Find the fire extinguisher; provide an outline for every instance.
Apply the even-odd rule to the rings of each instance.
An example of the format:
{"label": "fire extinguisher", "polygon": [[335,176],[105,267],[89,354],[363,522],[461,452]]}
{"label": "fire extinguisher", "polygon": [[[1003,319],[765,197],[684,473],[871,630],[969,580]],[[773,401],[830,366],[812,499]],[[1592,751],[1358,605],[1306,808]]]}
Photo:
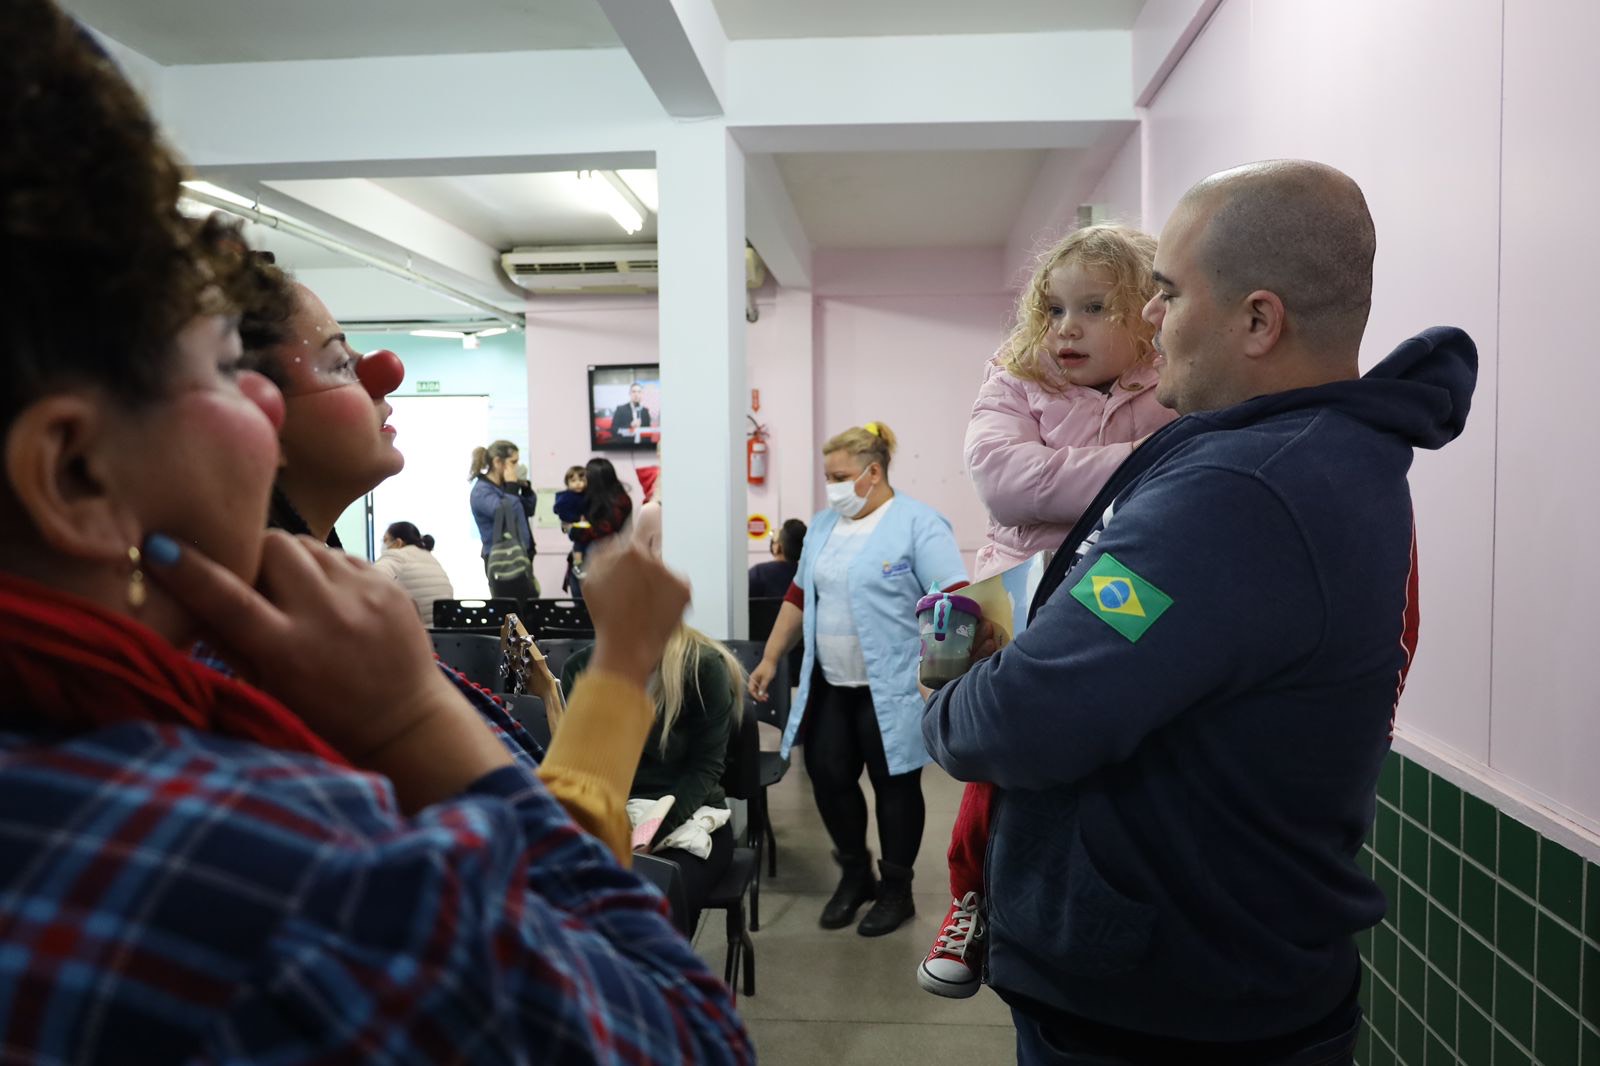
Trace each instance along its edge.
{"label": "fire extinguisher", "polygon": [[753,417],[747,415],[752,425],[747,441],[747,484],[759,486],[764,485],[767,475],[768,446],[765,441],[766,427],[756,422]]}

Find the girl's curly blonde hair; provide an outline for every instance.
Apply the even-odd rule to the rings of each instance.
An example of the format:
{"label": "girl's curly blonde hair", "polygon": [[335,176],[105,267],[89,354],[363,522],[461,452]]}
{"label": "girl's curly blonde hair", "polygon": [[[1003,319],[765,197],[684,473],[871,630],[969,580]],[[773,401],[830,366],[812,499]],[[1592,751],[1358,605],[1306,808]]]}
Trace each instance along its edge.
{"label": "girl's curly blonde hair", "polygon": [[1152,275],[1156,238],[1122,224],[1097,224],[1074,230],[1039,256],[1031,279],[1019,300],[1014,326],[1002,350],[1003,367],[1017,377],[1034,381],[1055,391],[1067,385],[1054,361],[1039,357],[1050,325],[1050,299],[1046,289],[1049,274],[1059,265],[1072,264],[1108,275],[1111,280],[1107,301],[1107,318],[1128,330],[1137,341],[1141,363],[1153,355],[1154,327],[1141,318],[1142,308],[1157,291]]}

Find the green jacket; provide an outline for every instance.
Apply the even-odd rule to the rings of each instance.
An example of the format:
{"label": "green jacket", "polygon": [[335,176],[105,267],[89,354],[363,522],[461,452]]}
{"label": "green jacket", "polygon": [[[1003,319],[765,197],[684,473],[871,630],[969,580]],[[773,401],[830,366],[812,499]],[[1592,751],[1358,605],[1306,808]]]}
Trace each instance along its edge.
{"label": "green jacket", "polygon": [[[735,712],[726,667],[719,656],[702,655],[695,684],[687,685],[683,706],[663,750],[659,715],[647,740],[630,789],[630,798],[656,799],[671,794],[676,800],[657,834],[657,839],[677,828],[702,806],[726,807],[726,797],[721,785]],[[563,691],[571,691],[574,680],[587,668],[593,646],[574,652],[562,670]]]}

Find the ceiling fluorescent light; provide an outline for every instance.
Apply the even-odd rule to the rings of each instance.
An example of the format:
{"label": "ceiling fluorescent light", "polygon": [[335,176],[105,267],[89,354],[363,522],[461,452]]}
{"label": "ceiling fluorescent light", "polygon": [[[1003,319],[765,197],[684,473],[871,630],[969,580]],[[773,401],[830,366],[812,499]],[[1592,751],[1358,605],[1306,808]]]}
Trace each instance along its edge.
{"label": "ceiling fluorescent light", "polygon": [[443,339],[461,339],[465,337],[465,333],[458,331],[427,329],[415,329],[410,331],[410,335],[419,337]]}
{"label": "ceiling fluorescent light", "polygon": [[[182,182],[182,186],[194,192],[222,202],[280,218],[289,218],[281,212],[246,196],[205,181],[195,180]],[[216,209],[215,205],[199,200],[206,212]],[[190,199],[191,204],[198,202]],[[180,204],[184,202],[180,196]]]}
{"label": "ceiling fluorescent light", "polygon": [[498,336],[509,332],[509,328],[505,327],[497,327],[477,331],[475,335],[481,338]]}
{"label": "ceiling fluorescent light", "polygon": [[616,171],[617,175],[630,189],[650,212],[659,214],[659,194],[657,172],[652,169],[628,169]]}
{"label": "ceiling fluorescent light", "polygon": [[635,206],[616,186],[622,183],[610,171],[578,171],[577,178],[581,189],[594,207],[610,215],[629,236],[637,232],[643,227],[644,215],[641,206]]}
{"label": "ceiling fluorescent light", "polygon": [[193,190],[242,207],[252,208],[256,207],[256,202],[246,197],[205,181],[194,180],[182,182],[183,187]]}

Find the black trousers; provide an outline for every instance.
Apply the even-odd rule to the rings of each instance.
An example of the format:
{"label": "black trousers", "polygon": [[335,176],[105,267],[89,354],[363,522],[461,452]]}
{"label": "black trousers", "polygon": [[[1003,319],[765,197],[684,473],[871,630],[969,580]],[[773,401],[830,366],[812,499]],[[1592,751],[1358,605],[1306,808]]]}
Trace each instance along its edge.
{"label": "black trousers", "polygon": [[1181,1063],[1185,1066],[1352,1066],[1362,1015],[1359,1003],[1360,981],[1359,975],[1342,1004],[1321,1020],[1285,1036],[1238,1043],[1204,1043],[1149,1036],[1054,1012],[1045,1018],[1011,1003],[1017,1035],[1017,1060],[1020,1066],[1145,1066]]}
{"label": "black trousers", "polygon": [[658,857],[672,861],[679,867],[683,882],[686,908],[686,927],[692,935],[697,926],[700,914],[712,889],[728,869],[734,848],[733,832],[730,822],[711,833],[712,850],[706,859],[701,859],[682,849],[669,849],[655,853]]}
{"label": "black trousers", "polygon": [[858,779],[865,767],[875,792],[881,856],[886,863],[908,869],[913,865],[919,849],[925,821],[925,808],[920,782],[921,769],[891,776],[869,688],[838,688],[827,683],[819,668],[814,674],[805,713],[804,759],[818,809],[835,848],[843,855],[858,855],[867,850],[866,834],[868,821],[865,797]]}

